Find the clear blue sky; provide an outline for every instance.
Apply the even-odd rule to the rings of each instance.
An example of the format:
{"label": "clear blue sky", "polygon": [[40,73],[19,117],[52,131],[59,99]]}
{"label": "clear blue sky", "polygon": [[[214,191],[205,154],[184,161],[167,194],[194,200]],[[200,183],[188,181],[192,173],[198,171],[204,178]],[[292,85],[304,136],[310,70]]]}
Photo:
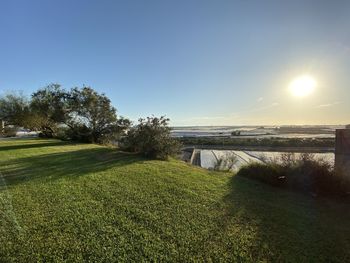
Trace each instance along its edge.
{"label": "clear blue sky", "polygon": [[[293,124],[350,123],[350,1],[331,0],[327,1],[264,1],[184,0],[163,1],[141,0],[107,1],[103,0],[35,1],[0,0],[0,93],[16,90],[30,95],[33,91],[50,83],[61,83],[65,88],[88,85],[108,95],[120,114],[135,119],[141,116],[165,114],[172,119],[172,125],[226,125],[249,124]],[[294,97],[288,92],[288,85],[292,79],[303,74],[310,74],[317,82],[317,87],[313,94],[302,99]]]}

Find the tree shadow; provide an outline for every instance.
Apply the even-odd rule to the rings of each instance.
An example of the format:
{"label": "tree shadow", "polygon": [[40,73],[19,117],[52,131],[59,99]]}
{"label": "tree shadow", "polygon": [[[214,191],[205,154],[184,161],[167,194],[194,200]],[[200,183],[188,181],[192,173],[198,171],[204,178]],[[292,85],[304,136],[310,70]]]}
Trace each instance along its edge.
{"label": "tree shadow", "polygon": [[[94,173],[106,170],[118,166],[125,166],[137,162],[147,161],[140,156],[134,154],[117,151],[116,149],[100,147],[102,148],[85,149],[74,151],[46,154],[14,159],[9,161],[0,161],[0,164],[2,176],[8,186],[39,179],[49,180],[50,181],[65,177],[72,178],[90,173]],[[36,147],[45,147],[46,144],[40,144]],[[56,145],[56,143],[52,143],[47,145],[50,146]]]}
{"label": "tree shadow", "polygon": [[[40,139],[32,139],[30,140],[26,139],[26,143],[17,144],[13,145],[6,145],[0,146],[0,151],[18,150],[25,149],[38,148],[45,147],[58,146],[62,146],[66,145],[73,144],[72,142],[62,141],[55,141],[49,142],[46,140],[40,141]],[[36,141],[33,143],[27,143],[27,141],[31,142],[32,141]],[[22,139],[16,139],[16,141],[20,140]],[[5,141],[8,142],[12,142],[10,141]]]}
{"label": "tree shadow", "polygon": [[237,240],[249,249],[249,257],[255,261],[265,260],[275,262],[343,262],[350,257],[350,241],[348,237],[350,233],[350,227],[348,223],[350,219],[349,204],[339,204],[328,200],[318,200],[299,194],[269,186],[249,179],[233,176],[229,182],[229,193],[223,198],[226,205],[226,211],[218,224],[226,233],[238,228],[246,234],[244,240]]}

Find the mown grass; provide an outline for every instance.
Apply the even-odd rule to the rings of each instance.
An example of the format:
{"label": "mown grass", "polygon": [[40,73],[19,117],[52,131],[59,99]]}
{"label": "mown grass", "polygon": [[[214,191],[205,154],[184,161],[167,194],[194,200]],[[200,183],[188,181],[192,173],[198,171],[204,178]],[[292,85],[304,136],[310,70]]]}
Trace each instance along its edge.
{"label": "mown grass", "polygon": [[0,257],[0,262],[72,262],[169,261],[173,262],[208,261],[249,262],[350,262],[350,205],[327,200],[314,199],[297,193],[289,192],[225,173],[210,172],[173,159],[168,162],[147,160],[137,156],[119,152],[113,149],[95,145],[66,143],[53,140],[12,140],[0,142]]}

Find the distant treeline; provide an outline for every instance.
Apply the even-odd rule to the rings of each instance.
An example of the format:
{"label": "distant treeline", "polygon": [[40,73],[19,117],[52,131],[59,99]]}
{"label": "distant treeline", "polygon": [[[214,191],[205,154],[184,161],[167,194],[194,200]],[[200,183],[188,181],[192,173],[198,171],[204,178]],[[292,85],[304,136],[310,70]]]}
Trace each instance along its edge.
{"label": "distant treeline", "polygon": [[179,140],[185,145],[196,145],[229,146],[251,146],[274,147],[334,147],[335,143],[335,138],[261,138],[240,138],[218,137],[183,137]]}

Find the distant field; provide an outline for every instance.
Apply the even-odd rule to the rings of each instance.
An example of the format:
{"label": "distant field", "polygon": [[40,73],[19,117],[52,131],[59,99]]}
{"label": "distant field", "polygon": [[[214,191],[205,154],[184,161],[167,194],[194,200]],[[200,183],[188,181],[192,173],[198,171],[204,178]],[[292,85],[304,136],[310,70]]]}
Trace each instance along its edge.
{"label": "distant field", "polygon": [[295,193],[288,192],[229,174],[212,172],[174,160],[168,162],[146,160],[137,156],[119,152],[113,149],[95,145],[66,143],[54,140],[0,140],[0,262],[68,262],[164,261],[173,262],[212,261],[241,262],[350,262],[350,205],[315,199]]}
{"label": "distant field", "polygon": [[249,138],[243,136],[239,137],[183,137],[178,139],[186,146],[195,146],[198,148],[210,148],[214,146],[223,149],[233,147],[237,148],[248,147],[262,148],[274,150],[284,148],[293,148],[299,150],[305,148],[315,148],[313,149],[327,148],[329,152],[330,149],[334,150],[335,142],[335,138],[261,138]]}
{"label": "distant field", "polygon": [[[274,126],[267,126],[263,127],[257,126],[204,126],[182,127],[172,127],[172,135],[175,137],[193,137],[197,138],[204,137],[225,137],[240,138],[244,137],[249,138],[257,138],[261,139],[266,138],[278,138],[282,139],[299,138],[335,138],[335,129],[344,128],[344,126],[342,125],[335,126],[327,125],[325,126],[280,126],[282,127]],[[240,132],[235,137],[231,134],[235,132]]]}

